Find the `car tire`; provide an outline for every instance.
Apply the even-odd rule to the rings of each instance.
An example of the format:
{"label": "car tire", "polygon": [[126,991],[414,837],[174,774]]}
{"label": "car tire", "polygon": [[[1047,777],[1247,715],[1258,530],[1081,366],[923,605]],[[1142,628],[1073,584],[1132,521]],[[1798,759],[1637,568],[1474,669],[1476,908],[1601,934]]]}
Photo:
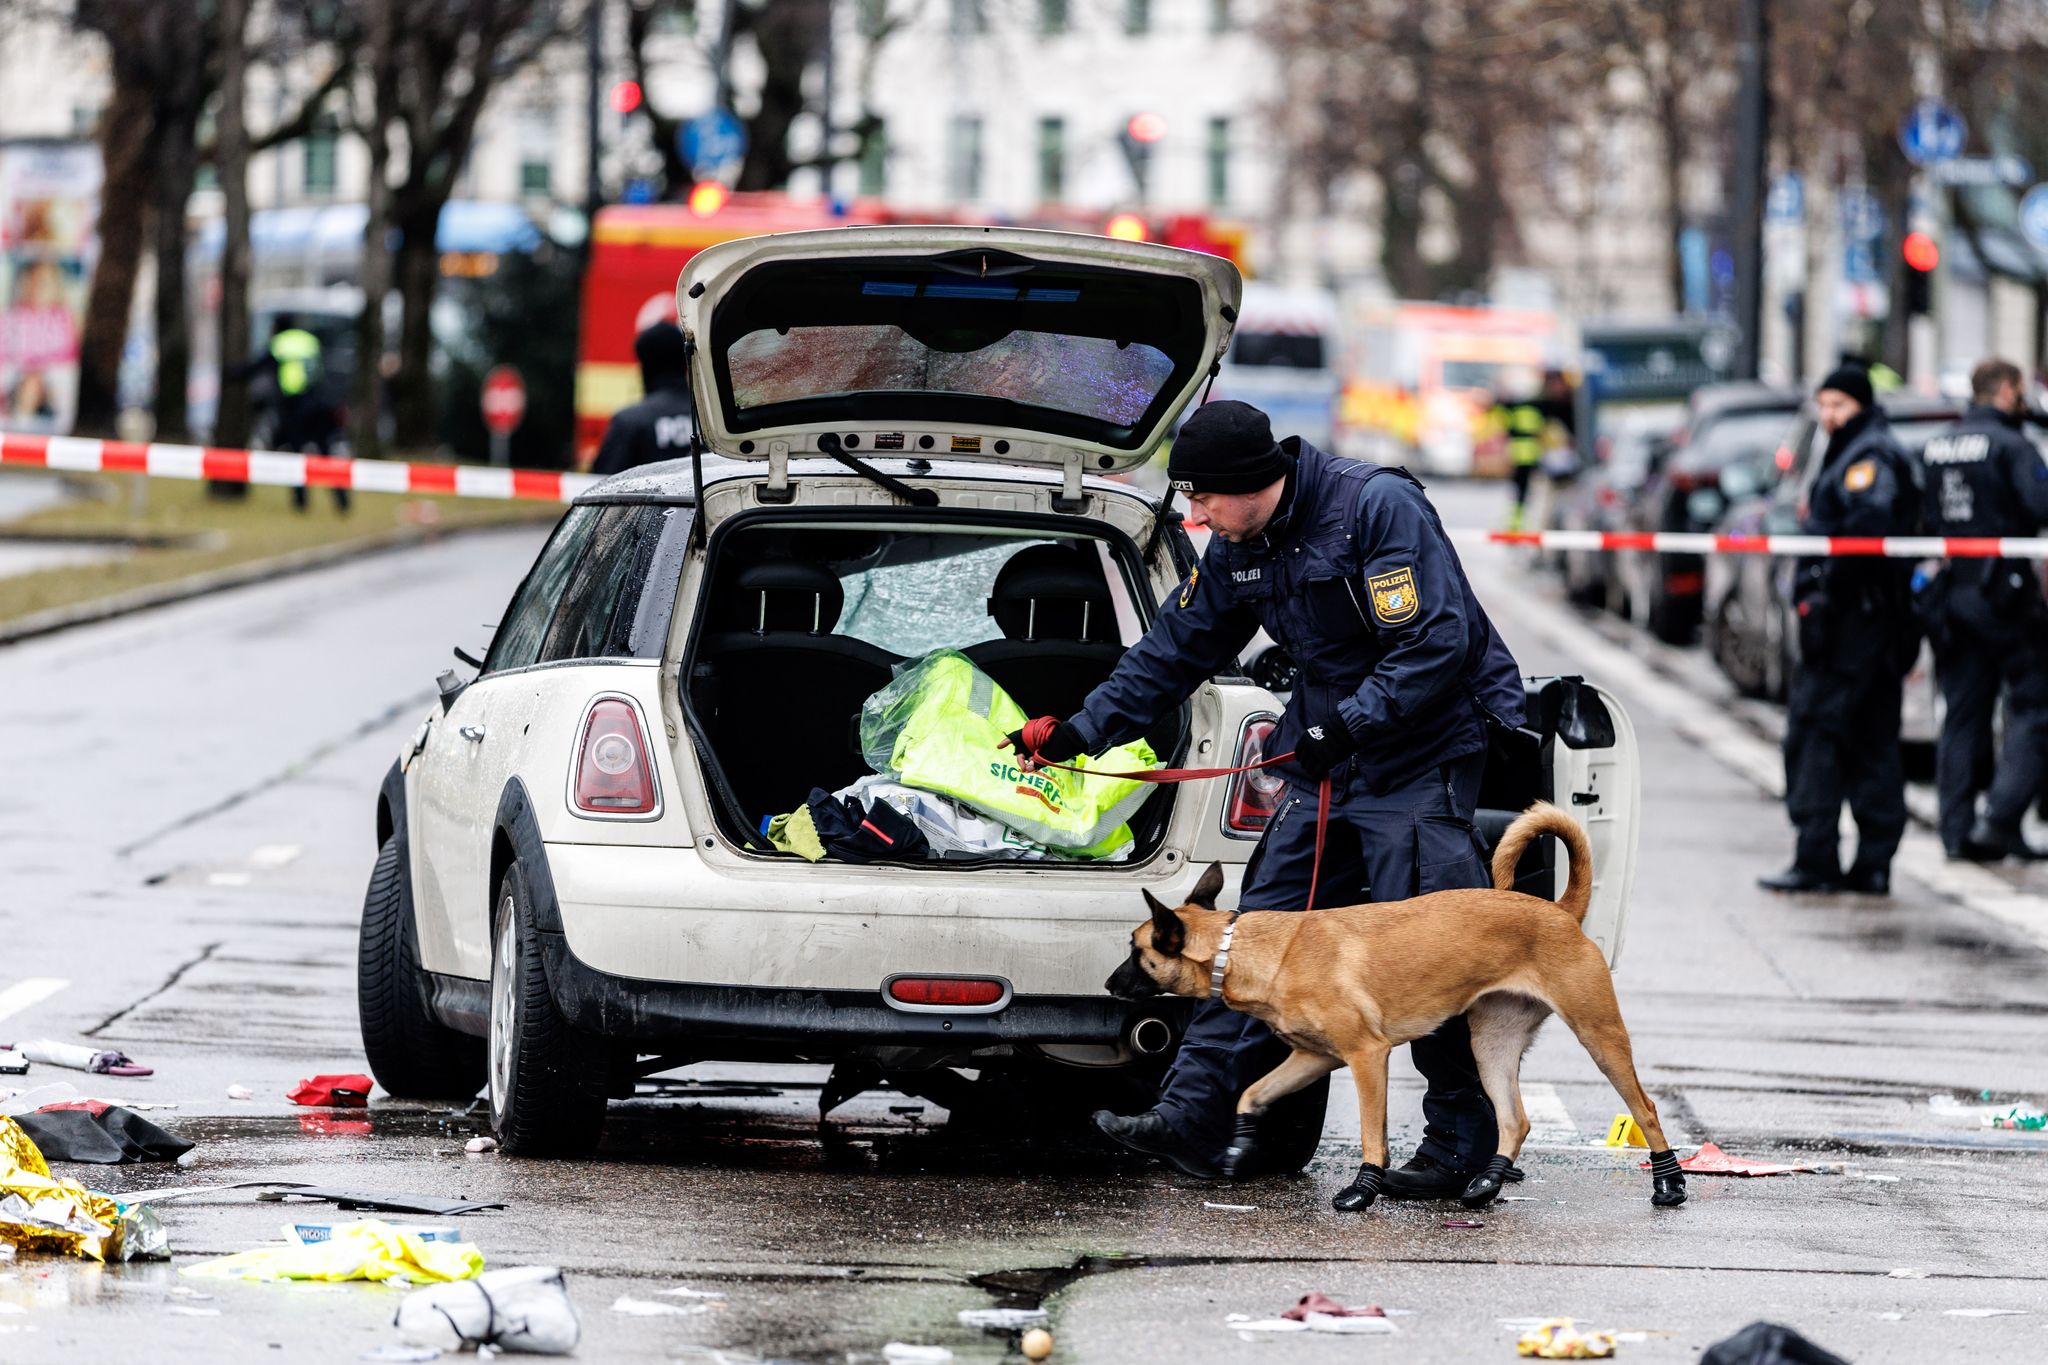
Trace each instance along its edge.
{"label": "car tire", "polygon": [[405,848],[395,833],[381,848],[366,891],[359,936],[358,967],[358,1005],[361,1034],[370,1071],[380,1086],[393,1096],[422,1099],[460,1100],[474,1097],[485,1083],[485,1045],[482,1039],[463,1034],[440,1023],[429,1010],[424,974],[418,961],[417,934],[406,884]]}
{"label": "car tire", "polygon": [[597,1146],[606,1119],[607,1053],[598,1041],[574,1028],[562,1015],[550,991],[527,879],[518,861],[509,865],[499,886],[493,927],[488,1049],[488,1084],[491,1124],[504,1151],[515,1155],[557,1157],[586,1155]]}

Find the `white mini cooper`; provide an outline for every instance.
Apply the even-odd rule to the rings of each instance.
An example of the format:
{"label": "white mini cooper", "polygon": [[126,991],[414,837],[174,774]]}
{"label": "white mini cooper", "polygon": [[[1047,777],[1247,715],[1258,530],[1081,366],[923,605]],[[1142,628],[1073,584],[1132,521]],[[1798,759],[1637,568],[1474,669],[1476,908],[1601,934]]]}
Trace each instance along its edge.
{"label": "white mini cooper", "polygon": [[[376,803],[379,855],[362,916],[359,1008],[370,1069],[393,1095],[466,1098],[487,1084],[492,1121],[508,1152],[587,1152],[600,1138],[608,1097],[630,1095],[637,1077],[699,1061],[825,1061],[948,1103],[963,1085],[1030,1083],[1056,1105],[1094,1103],[1105,1079],[1136,1089],[1154,1076],[1183,1023],[1176,1002],[1113,1000],[1102,988],[1150,891],[1175,904],[1213,859],[1238,878],[1281,788],[1262,776],[1158,788],[1128,821],[1133,841],[1116,862],[1034,858],[1008,847],[908,862],[809,861],[770,842],[764,822],[868,776],[855,720],[897,667],[942,646],[960,650],[1030,714],[1068,715],[1116,664],[1193,562],[1177,518],[1115,476],[1146,461],[1209,376],[1228,342],[1241,280],[1227,260],[1163,247],[1039,230],[878,226],[729,241],[695,256],[678,284],[704,450],[597,484],[568,510],[510,602],[474,680],[443,674],[442,698],[386,777]],[[1615,699],[1577,678],[1531,679],[1527,728],[1497,739],[1481,799],[1484,836],[1536,798],[1555,800],[1588,825],[1598,879],[1587,930],[1614,959],[1632,878],[1638,787],[1634,734]],[[1165,764],[1224,767],[1256,760],[1280,704],[1247,677],[1215,676],[1147,738]],[[1553,896],[1560,880],[1546,847],[1523,866],[1526,887]]]}

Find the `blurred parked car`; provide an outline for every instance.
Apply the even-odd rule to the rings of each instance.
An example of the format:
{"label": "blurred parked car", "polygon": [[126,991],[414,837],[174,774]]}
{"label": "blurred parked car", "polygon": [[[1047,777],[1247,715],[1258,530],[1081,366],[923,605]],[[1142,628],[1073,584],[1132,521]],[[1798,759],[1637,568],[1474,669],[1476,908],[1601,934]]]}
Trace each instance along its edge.
{"label": "blurred parked car", "polygon": [[[1797,634],[1791,600],[1792,559],[1755,555],[1717,555],[1707,562],[1704,606],[1706,647],[1724,673],[1747,695],[1783,701],[1796,655]],[[1719,488],[1729,506],[1714,530],[1720,534],[1772,535],[1797,533],[1801,510],[1818,470],[1827,440],[1808,404],[1767,458],[1740,460],[1723,468]],[[1933,744],[1941,717],[1930,652],[1923,647],[1921,658],[1906,680],[1902,724],[1909,774],[1931,774]],[[1894,395],[1882,403],[1898,441],[1916,458],[1934,435],[1962,415],[1962,405],[1949,399]]]}
{"label": "blurred parked car", "polygon": [[[1626,529],[1650,532],[1710,532],[1728,507],[1719,479],[1724,468],[1739,461],[1768,459],[1803,402],[1800,392],[1746,381],[1703,386],[1690,399],[1687,417],[1666,448],[1653,441],[1650,451],[1651,472],[1629,507]],[[1617,557],[1631,616],[1645,624],[1658,639],[1674,644],[1690,643],[1701,622],[1706,557],[1694,554],[1629,552]]]}
{"label": "blurred parked car", "polygon": [[[1669,434],[1685,421],[1685,406],[1676,402],[1633,406],[1610,406],[1601,413],[1601,429],[1592,443],[1590,464],[1559,487],[1552,505],[1549,527],[1558,530],[1610,532],[1626,529],[1628,508],[1652,473],[1652,453],[1670,449]],[[1563,578],[1569,598],[1583,605],[1602,606],[1625,617],[1627,604],[1615,553],[1596,550],[1560,550],[1552,562]]]}

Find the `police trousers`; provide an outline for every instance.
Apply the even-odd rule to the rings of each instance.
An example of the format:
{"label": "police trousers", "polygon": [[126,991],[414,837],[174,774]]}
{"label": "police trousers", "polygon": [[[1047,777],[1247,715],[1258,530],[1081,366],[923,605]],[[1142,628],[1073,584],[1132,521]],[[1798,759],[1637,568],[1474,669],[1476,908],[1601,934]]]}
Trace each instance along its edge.
{"label": "police trousers", "polygon": [[[1407,899],[1427,892],[1492,885],[1472,822],[1484,763],[1483,752],[1452,760],[1381,796],[1334,791],[1317,893],[1317,908]],[[1213,999],[1197,1006],[1165,1081],[1157,1110],[1184,1140],[1211,1160],[1219,1159],[1231,1135],[1237,1100],[1245,1089],[1280,1063],[1291,1051],[1264,1024]],[[1461,1015],[1410,1046],[1412,1060],[1429,1084],[1424,1098],[1425,1134],[1417,1152],[1459,1171],[1481,1168],[1497,1147],[1497,1124],[1473,1060],[1466,1020]],[[1307,904],[1315,855],[1318,798],[1316,790],[1291,785],[1247,867],[1239,905],[1245,910],[1301,910]],[[1276,1103],[1267,1119],[1261,1145],[1283,1169],[1298,1169],[1314,1154],[1328,1100],[1327,1078]],[[1442,928],[1447,939],[1460,931],[1452,920]]]}
{"label": "police trousers", "polygon": [[1907,824],[1900,745],[1901,682],[1886,636],[1877,623],[1857,622],[1845,627],[1841,651],[1820,665],[1799,664],[1790,684],[1784,746],[1787,809],[1796,830],[1795,866],[1830,879],[1841,875],[1839,817],[1846,799],[1860,836],[1854,871],[1887,872]]}
{"label": "police trousers", "polygon": [[[1964,846],[1975,818],[1977,793],[1988,790],[1983,817],[1996,831],[2016,833],[2028,804],[2040,790],[2048,760],[2048,622],[2031,617],[2011,637],[1992,639],[1972,631],[1966,623],[1957,622],[1936,656],[1937,676],[1946,706],[1937,752],[1938,820],[1943,845],[1952,854]],[[1992,765],[1993,721],[2002,690],[2005,698],[2004,733],[1996,764]]]}

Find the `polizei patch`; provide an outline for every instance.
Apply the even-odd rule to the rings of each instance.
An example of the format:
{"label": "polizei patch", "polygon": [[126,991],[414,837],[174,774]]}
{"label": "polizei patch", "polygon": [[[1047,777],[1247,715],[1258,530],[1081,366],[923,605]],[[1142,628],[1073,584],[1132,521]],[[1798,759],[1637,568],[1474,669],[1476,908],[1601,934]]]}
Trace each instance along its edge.
{"label": "polizei patch", "polygon": [[1375,616],[1384,624],[1399,624],[1411,619],[1419,609],[1419,599],[1411,567],[1405,567],[1369,577],[1367,581]]}

